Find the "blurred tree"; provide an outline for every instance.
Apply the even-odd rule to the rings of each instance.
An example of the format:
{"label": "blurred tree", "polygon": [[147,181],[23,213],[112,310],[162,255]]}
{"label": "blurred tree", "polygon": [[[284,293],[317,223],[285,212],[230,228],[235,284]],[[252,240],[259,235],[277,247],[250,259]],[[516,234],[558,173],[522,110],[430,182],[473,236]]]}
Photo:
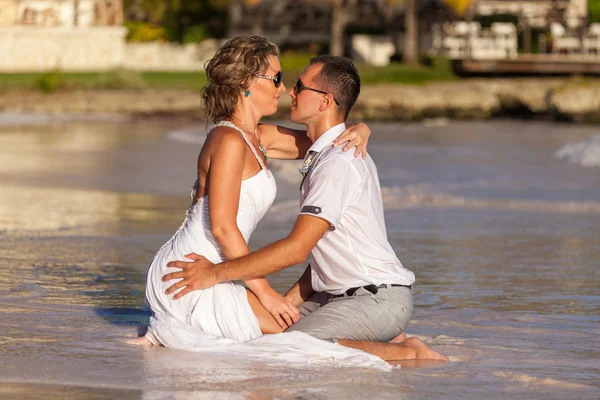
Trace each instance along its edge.
{"label": "blurred tree", "polygon": [[405,30],[403,58],[404,63],[411,65],[417,65],[419,62],[418,51],[419,47],[418,26],[417,5],[415,0],[406,0],[404,12],[405,18]]}
{"label": "blurred tree", "polygon": [[224,37],[227,20],[227,9],[232,0],[124,0],[124,8],[126,20],[148,23],[156,27],[164,27],[166,39],[181,42],[199,40],[204,36]]}
{"label": "blurred tree", "polygon": [[[124,0],[124,5],[125,19],[130,20],[153,23],[157,25],[164,21],[163,20],[169,7],[170,0]],[[177,0],[174,1],[178,3]]]}
{"label": "blurred tree", "polygon": [[407,0],[374,0],[369,1],[351,0],[330,0],[332,8],[331,13],[330,46],[329,52],[333,55],[343,55],[344,51],[344,35],[346,28],[360,17],[360,8],[375,7],[384,26],[389,24],[398,13],[398,11],[404,8]]}
{"label": "blurred tree", "polygon": [[348,25],[356,18],[356,14],[355,10],[358,0],[331,0],[332,5],[331,16],[330,41],[330,54],[336,56],[344,56],[344,32]]}

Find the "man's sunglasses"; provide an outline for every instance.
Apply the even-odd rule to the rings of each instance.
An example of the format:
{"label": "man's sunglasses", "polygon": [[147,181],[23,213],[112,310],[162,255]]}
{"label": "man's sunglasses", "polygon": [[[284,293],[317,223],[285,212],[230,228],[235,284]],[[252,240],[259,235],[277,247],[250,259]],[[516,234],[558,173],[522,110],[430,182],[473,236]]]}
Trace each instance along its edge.
{"label": "man's sunglasses", "polygon": [[[322,94],[330,94],[330,93],[316,89],[305,86],[300,79],[298,79],[295,86],[294,87],[293,92],[294,90],[294,95],[296,95],[303,90],[308,90],[316,92]],[[334,96],[332,94],[332,97],[335,103],[339,106],[340,104]]]}
{"label": "man's sunglasses", "polygon": [[265,75],[257,73],[255,75],[258,77],[266,79],[272,80],[276,88],[279,88],[282,82],[282,78],[283,76],[282,71],[279,71],[276,75],[272,76]]}

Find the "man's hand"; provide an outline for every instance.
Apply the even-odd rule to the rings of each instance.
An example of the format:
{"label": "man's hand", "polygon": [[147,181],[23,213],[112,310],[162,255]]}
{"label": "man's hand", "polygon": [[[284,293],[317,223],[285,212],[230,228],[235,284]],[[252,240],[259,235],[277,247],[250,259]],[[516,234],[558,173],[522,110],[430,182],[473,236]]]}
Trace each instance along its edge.
{"label": "man's hand", "polygon": [[284,330],[300,319],[300,314],[297,308],[288,300],[283,296],[271,289],[271,290],[264,292],[257,296],[259,300],[268,312],[269,311],[276,321]]}
{"label": "man's hand", "polygon": [[162,281],[165,282],[175,279],[182,279],[166,289],[165,293],[169,295],[182,288],[184,288],[173,297],[175,301],[191,291],[209,288],[217,284],[218,281],[213,270],[214,264],[205,258],[195,253],[185,255],[185,258],[195,260],[190,262],[180,261],[174,261],[167,264],[168,268],[178,268],[182,271],[173,272],[163,276]]}

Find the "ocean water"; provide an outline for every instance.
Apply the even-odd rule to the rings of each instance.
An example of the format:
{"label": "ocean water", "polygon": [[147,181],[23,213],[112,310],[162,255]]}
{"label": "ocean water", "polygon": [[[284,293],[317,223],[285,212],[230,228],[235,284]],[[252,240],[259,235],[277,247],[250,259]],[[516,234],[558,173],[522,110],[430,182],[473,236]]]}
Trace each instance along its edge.
{"label": "ocean water", "polygon": [[[414,317],[407,330],[452,359],[452,363],[405,362],[391,373],[358,368],[329,369],[307,366],[302,368],[129,345],[125,338],[141,329],[150,315],[143,296],[145,268],[154,254],[181,223],[194,179],[196,158],[205,136],[204,124],[190,125],[169,121],[133,122],[110,117],[100,119],[73,117],[59,119],[0,114],[0,398],[182,398],[389,398],[502,399],[509,397],[533,399],[598,399],[600,391],[600,164],[597,126],[517,121],[458,122],[439,120],[422,123],[370,123],[373,133],[369,151],[378,166],[386,210],[388,236],[402,263],[416,274]],[[273,161],[270,166],[277,176],[279,191],[276,202],[254,234],[250,246],[255,249],[289,233],[298,209],[298,162]],[[275,288],[283,292],[293,284],[304,268],[301,264],[268,277]]]}

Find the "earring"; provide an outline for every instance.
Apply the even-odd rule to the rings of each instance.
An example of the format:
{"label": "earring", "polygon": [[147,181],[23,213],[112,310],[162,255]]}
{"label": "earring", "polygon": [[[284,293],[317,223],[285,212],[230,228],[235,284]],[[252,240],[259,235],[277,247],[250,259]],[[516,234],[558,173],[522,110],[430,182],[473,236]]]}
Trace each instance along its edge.
{"label": "earring", "polygon": [[246,90],[245,95],[245,97],[249,97],[250,95],[250,90]]}

